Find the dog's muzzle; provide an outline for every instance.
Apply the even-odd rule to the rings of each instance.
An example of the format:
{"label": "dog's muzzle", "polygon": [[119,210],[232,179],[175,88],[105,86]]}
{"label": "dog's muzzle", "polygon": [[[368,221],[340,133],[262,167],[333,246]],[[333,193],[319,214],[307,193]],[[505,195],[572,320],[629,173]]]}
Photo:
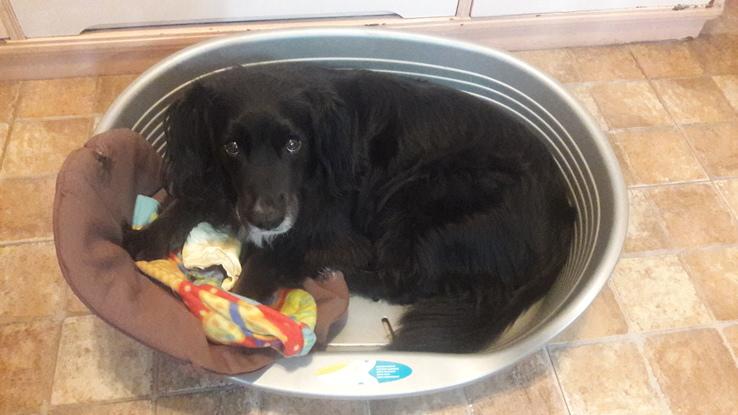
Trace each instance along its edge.
{"label": "dog's muzzle", "polygon": [[259,197],[245,216],[249,223],[254,226],[263,230],[270,230],[275,228],[281,224],[285,218],[287,209],[287,197],[284,193],[274,197]]}

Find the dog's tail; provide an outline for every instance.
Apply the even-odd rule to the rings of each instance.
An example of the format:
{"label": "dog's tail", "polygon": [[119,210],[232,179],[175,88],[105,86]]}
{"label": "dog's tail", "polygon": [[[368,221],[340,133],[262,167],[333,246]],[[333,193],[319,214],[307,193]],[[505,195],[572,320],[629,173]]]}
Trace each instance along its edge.
{"label": "dog's tail", "polygon": [[480,351],[491,344],[499,336],[526,310],[549,291],[556,279],[564,260],[552,258],[528,283],[514,290],[506,289],[502,286],[487,288],[483,291],[461,293],[453,296],[436,296],[420,300],[412,305],[401,318],[400,325],[390,346],[391,350],[451,353],[468,353]]}
{"label": "dog's tail", "polygon": [[399,327],[392,342],[389,346],[389,350],[408,351],[418,351],[448,353],[466,353],[477,352],[489,345],[533,303],[544,295],[548,287],[543,285],[533,285],[522,288],[506,299],[500,292],[474,293],[461,294],[454,296],[440,296],[423,299],[413,304],[401,318]]}

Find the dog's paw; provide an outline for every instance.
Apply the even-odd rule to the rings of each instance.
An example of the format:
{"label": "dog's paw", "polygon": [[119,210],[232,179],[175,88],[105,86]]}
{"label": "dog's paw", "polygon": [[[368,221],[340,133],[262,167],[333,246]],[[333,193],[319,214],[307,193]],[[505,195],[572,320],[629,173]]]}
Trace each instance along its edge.
{"label": "dog's paw", "polygon": [[134,230],[124,224],[122,228],[122,241],[121,245],[129,254],[134,260],[151,260],[163,258],[168,254],[168,236],[156,232],[152,232],[148,227],[141,230]]}
{"label": "dog's paw", "polygon": [[131,257],[135,259],[139,253],[143,250],[143,238],[141,238],[140,231],[136,231],[131,228],[125,223],[121,224],[122,230],[122,237],[121,246],[128,252]]}

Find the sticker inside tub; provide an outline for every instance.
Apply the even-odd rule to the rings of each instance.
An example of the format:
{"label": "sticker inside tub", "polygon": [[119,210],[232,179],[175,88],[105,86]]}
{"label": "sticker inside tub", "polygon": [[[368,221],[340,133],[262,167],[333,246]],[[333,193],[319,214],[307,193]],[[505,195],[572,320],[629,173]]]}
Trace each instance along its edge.
{"label": "sticker inside tub", "polygon": [[413,371],[410,367],[404,364],[390,361],[376,360],[357,359],[351,361],[339,362],[329,365],[324,366],[315,371],[315,375],[322,381],[344,385],[351,384],[355,385],[372,384],[376,384],[397,381],[405,378],[411,375]]}

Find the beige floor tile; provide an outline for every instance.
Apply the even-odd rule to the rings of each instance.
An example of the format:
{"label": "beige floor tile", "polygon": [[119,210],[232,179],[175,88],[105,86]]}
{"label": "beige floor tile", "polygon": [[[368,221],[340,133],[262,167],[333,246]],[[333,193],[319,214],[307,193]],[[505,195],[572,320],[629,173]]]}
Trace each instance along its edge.
{"label": "beige floor tile", "polygon": [[90,314],[91,311],[84,305],[74,293],[66,282],[64,285],[64,295],[65,299],[64,306],[68,314],[73,315],[79,315]]}
{"label": "beige floor tile", "polygon": [[51,217],[53,201],[55,178],[52,177],[25,179],[0,179],[0,195],[13,195],[0,198],[0,241],[6,241],[40,237],[50,237],[52,232],[51,227]]}
{"label": "beige floor tile", "polygon": [[0,174],[4,176],[31,176],[53,174],[57,173],[69,153],[83,145],[88,138],[93,120],[86,118],[78,119],[46,120],[19,120],[14,123]]}
{"label": "beige floor tile", "polygon": [[738,176],[738,122],[727,123],[685,126],[685,132],[695,151],[698,158],[707,171],[712,177],[731,176]]}
{"label": "beige floor tile", "polygon": [[738,241],[738,227],[730,214],[728,208],[709,184],[691,184],[680,186],[673,186],[648,190],[649,198],[654,201],[663,218],[668,236],[672,245],[678,247],[695,247],[708,244],[733,243]]}
{"label": "beige floor tile", "polygon": [[114,75],[112,76],[102,76],[97,79],[97,90],[94,108],[94,112],[99,113],[104,113],[114,100],[138,75]]}
{"label": "beige floor tile", "polygon": [[550,49],[548,50],[537,50],[516,52],[515,55],[519,58],[545,72],[562,83],[571,83],[581,81],[573,58],[568,49]]}
{"label": "beige floor tile", "polygon": [[573,55],[582,81],[598,81],[644,79],[643,75],[627,46],[607,46],[605,47],[587,47],[570,49]]}
{"label": "beige floor tile", "polygon": [[601,113],[611,128],[620,128],[643,127],[669,124],[671,120],[649,83],[644,81],[636,82],[623,82],[599,84],[592,87],[591,93],[598,105]]}
{"label": "beige floor tile", "polygon": [[729,345],[732,349],[735,356],[738,356],[738,324],[733,325],[723,329],[723,333]]}
{"label": "beige floor tile", "polygon": [[370,410],[372,415],[464,415],[468,414],[468,405],[465,397],[461,389],[454,390],[415,397],[410,397],[386,400],[380,400],[370,401]]}
{"label": "beige floor tile", "polygon": [[25,81],[21,82],[20,98],[16,116],[26,118],[56,116],[89,115],[93,113],[94,102],[95,98],[96,79],[91,77],[75,78]]}
{"label": "beige floor tile", "polygon": [[571,84],[566,86],[567,89],[571,94],[589,113],[603,131],[607,131],[609,127],[605,119],[602,115],[598,106],[591,93],[592,87],[591,85],[577,84]]}
{"label": "beige floor tile", "polygon": [[96,317],[90,316],[69,317],[64,321],[60,343],[58,359],[54,380],[51,403],[55,405],[140,397],[147,396],[151,391],[152,380],[153,352],[149,349],[112,328]]}
{"label": "beige floor tile", "polygon": [[733,179],[729,180],[723,180],[713,182],[719,191],[723,196],[731,208],[733,209],[734,215],[738,215],[738,179]]}
{"label": "beige floor tile", "polygon": [[158,372],[157,387],[158,394],[165,394],[188,390],[193,390],[208,387],[223,386],[231,383],[227,377],[217,375],[196,369],[189,364],[178,361],[163,354],[158,354],[157,359]]}
{"label": "beige floor tile", "polygon": [[624,251],[629,253],[665,249],[669,247],[669,240],[664,227],[663,219],[657,209],[644,190],[637,189],[629,191],[629,198],[630,206],[627,236],[625,242]]}
{"label": "beige floor tile", "polygon": [[678,42],[659,42],[635,44],[630,46],[632,52],[644,73],[647,77],[652,78],[685,77],[698,76],[703,74],[702,68],[690,49],[684,42]]}
{"label": "beige floor tile", "polygon": [[609,143],[615,154],[626,184],[627,186],[631,186],[635,180],[632,173],[630,169],[630,163],[628,159],[628,155],[624,151],[622,147],[615,145],[612,139],[613,136],[611,132],[608,136]]}
{"label": "beige floor tile", "polygon": [[667,109],[678,124],[719,122],[729,120],[735,117],[735,113],[715,82],[710,78],[684,78],[653,81],[654,87],[663,100]]}
{"label": "beige floor tile", "polygon": [[[156,403],[156,415],[162,415],[225,415],[236,414],[240,415],[259,414],[257,393],[253,389],[241,388],[230,388],[221,390],[201,393],[171,396],[158,399]],[[329,412],[318,411],[313,414],[326,414]],[[297,412],[283,412],[282,414],[291,414]]]}
{"label": "beige floor tile", "polygon": [[316,414],[327,415],[363,415],[367,413],[368,405],[368,401],[329,400],[300,398],[267,393],[262,393],[261,400],[261,415],[281,415],[285,414],[302,415],[312,415]]}
{"label": "beige floor tile", "polygon": [[700,299],[690,278],[677,257],[669,255],[667,256],[621,259],[614,272],[612,283],[618,295],[623,312],[634,330],[642,331],[686,327],[705,323],[710,321],[709,313]]}
{"label": "beige floor tile", "polygon": [[79,406],[70,406],[54,408],[48,413],[51,415],[154,415],[154,407],[151,401],[132,401],[130,402],[114,403]]}
{"label": "beige floor tile", "polygon": [[690,148],[688,143],[678,130],[671,127],[642,130],[627,130],[611,133],[610,137],[613,145],[619,148],[619,153],[622,157],[621,163],[628,172],[629,185],[644,185],[697,180],[707,178],[700,164]]}
{"label": "beige floor tile", "polygon": [[713,79],[730,103],[735,110],[738,111],[738,75],[723,75],[721,76],[714,76]]}
{"label": "beige floor tile", "polygon": [[715,35],[701,36],[688,43],[706,73],[715,75],[722,74],[738,74],[738,35],[730,34],[719,34]]}
{"label": "beige floor tile", "polygon": [[538,415],[565,415],[567,412],[556,383],[555,376],[549,365],[545,351],[541,351],[525,359],[506,371],[465,387],[466,394],[475,414],[515,414]]}
{"label": "beige floor tile", "polygon": [[0,122],[7,123],[12,120],[15,104],[17,100],[20,87],[20,82],[14,81],[0,81]]}
{"label": "beige floor tile", "polygon": [[594,339],[608,336],[626,334],[628,329],[625,319],[617,303],[609,286],[605,286],[597,297],[586,311],[577,320],[555,339],[556,342],[566,342],[575,340]]}
{"label": "beige floor tile", "polygon": [[738,413],[738,399],[734,399],[738,394],[738,369],[717,332],[711,330],[695,330],[653,337],[646,340],[646,351],[655,375],[674,415],[734,415]]}
{"label": "beige floor tile", "polygon": [[31,318],[52,316],[62,310],[65,283],[60,274],[55,254],[53,242],[41,244],[28,244],[0,247],[0,297],[4,299],[0,303],[0,322],[8,322]]}
{"label": "beige floor tile", "polygon": [[600,415],[613,414],[643,415],[668,414],[668,410],[650,383],[646,366],[637,346],[631,343],[607,343],[552,350],[552,357],[556,371],[569,407],[571,415],[596,414]]}
{"label": "beige floor tile", "polygon": [[24,414],[38,412],[43,402],[48,402],[49,398],[59,332],[59,324],[48,321],[33,322],[0,326],[0,394],[0,414]]}
{"label": "beige floor tile", "polygon": [[718,320],[738,320],[738,248],[726,248],[726,249],[703,251],[694,251],[684,254],[682,258],[687,267],[688,271],[703,297],[707,305]]}

